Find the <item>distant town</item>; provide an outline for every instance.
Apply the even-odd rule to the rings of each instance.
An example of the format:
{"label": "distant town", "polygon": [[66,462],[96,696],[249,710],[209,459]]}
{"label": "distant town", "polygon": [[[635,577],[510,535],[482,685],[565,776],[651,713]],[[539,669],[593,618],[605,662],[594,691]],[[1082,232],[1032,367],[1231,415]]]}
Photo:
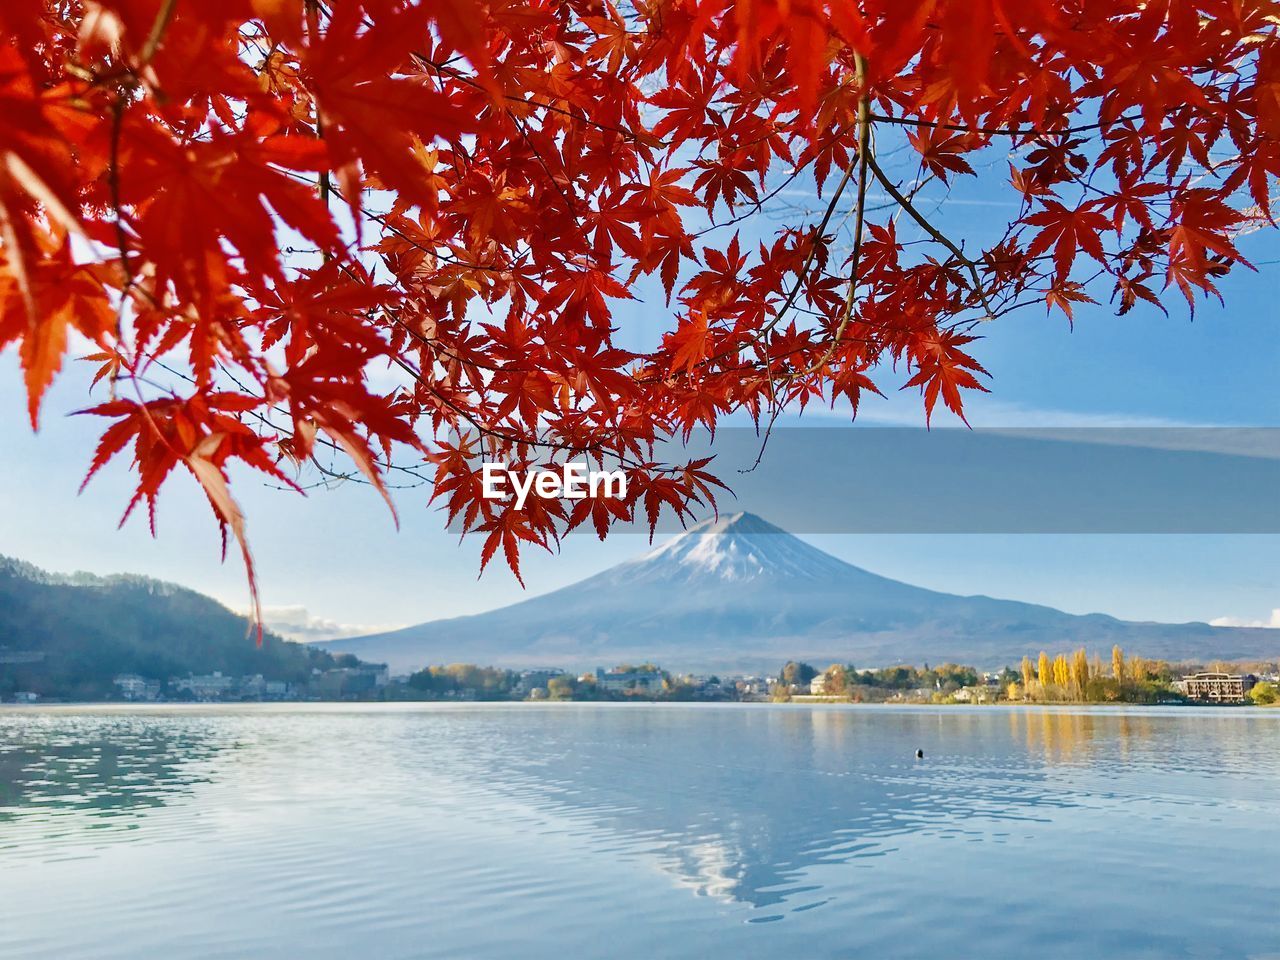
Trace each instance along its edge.
{"label": "distant town", "polygon": [[[1073,653],[1024,658],[1020,665],[989,673],[958,664],[864,668],[835,663],[821,670],[803,661],[788,661],[774,676],[676,674],[653,663],[627,664],[580,673],[552,667],[518,670],[463,664],[430,667],[405,676],[392,676],[385,665],[365,663],[349,655],[337,658],[329,669],[314,668],[306,680],[269,679],[260,673],[235,676],[218,671],[160,678],[125,672],[114,677],[108,702],[183,703],[365,701],[629,701],[970,704],[1067,703],[1222,704],[1269,706],[1280,702],[1280,663],[1214,664],[1174,664],[1128,655],[1116,646],[1108,663],[1079,649]],[[16,704],[83,702],[18,689],[7,700]],[[33,654],[0,649],[0,665],[29,660]]]}

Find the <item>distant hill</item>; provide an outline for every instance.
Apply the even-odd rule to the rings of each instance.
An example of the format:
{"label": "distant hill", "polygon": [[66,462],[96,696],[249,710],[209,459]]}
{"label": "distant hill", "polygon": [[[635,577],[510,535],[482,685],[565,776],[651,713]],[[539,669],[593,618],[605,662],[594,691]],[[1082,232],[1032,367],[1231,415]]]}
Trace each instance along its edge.
{"label": "distant hill", "polygon": [[837,559],[749,513],[703,523],[649,553],[557,591],[480,615],[430,622],[378,635],[332,641],[319,645],[390,664],[397,671],[432,663],[463,662],[516,666],[555,665],[577,668],[653,659],[673,669],[775,671],[789,657],[872,666],[952,660],[989,668],[1017,662],[1024,654],[1082,646],[1105,651],[1115,642],[1152,659],[1268,659],[1280,653],[1280,631],[1213,627],[1203,623],[1169,624],[1125,622],[1103,614],[1073,615],[1044,606],[982,596],[955,596],[887,579]]}
{"label": "distant hill", "polygon": [[261,649],[247,631],[247,620],[205,595],[171,584],[133,575],[102,577],[79,573],[67,576],[51,574],[18,560],[0,557],[0,699],[22,689],[65,699],[97,699],[113,694],[112,679],[119,673],[134,673],[158,679],[219,671],[229,675],[260,674],[271,680],[306,681],[313,667],[327,668],[334,664],[330,653],[267,634]]}

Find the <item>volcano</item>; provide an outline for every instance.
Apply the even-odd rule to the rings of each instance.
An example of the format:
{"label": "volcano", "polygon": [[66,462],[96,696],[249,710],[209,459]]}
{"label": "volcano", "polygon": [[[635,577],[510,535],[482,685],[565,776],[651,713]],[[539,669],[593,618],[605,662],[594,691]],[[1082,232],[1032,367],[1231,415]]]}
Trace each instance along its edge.
{"label": "volcano", "polygon": [[1267,658],[1280,652],[1280,630],[1214,627],[1204,623],[1167,624],[1126,622],[1103,614],[1073,615],[1049,607],[989,597],[940,593],[883,577],[836,558],[752,514],[740,513],[702,522],[655,549],[567,587],[482,614],[428,622],[387,633],[325,642],[324,648],[387,664],[397,673],[431,664],[462,662],[515,667],[553,665],[579,669],[628,661],[652,661],[674,670],[773,673],[788,659],[850,663],[860,667],[951,661],[992,668],[1014,663],[1043,649],[1058,651],[1081,646],[1104,651],[1117,642],[1146,657],[1170,659]]}

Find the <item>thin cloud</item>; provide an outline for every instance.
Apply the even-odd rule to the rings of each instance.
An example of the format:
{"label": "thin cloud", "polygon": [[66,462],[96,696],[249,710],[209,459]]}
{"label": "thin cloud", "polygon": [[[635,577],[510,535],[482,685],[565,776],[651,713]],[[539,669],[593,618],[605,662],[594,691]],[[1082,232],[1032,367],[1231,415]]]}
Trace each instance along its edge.
{"label": "thin cloud", "polygon": [[263,608],[263,621],[266,628],[290,640],[301,642],[309,642],[338,639],[384,632],[397,629],[405,624],[376,624],[344,623],[313,615],[302,604]]}
{"label": "thin cloud", "polygon": [[[1081,412],[1028,406],[975,397],[965,407],[972,429],[998,430],[1030,439],[1048,440],[1246,457],[1280,461],[1280,427],[1266,425],[1244,426],[1194,422],[1141,414],[1118,412]],[[858,424],[885,427],[925,427],[924,412],[917,395],[898,394],[885,399],[868,397],[860,408],[857,419]],[[852,419],[848,404],[837,404],[835,408],[812,406],[804,415],[808,417]],[[934,428],[961,427],[959,420],[940,413],[934,420]]]}
{"label": "thin cloud", "polygon": [[[997,429],[1167,428],[1206,429],[1219,426],[1203,422],[1192,422],[1156,416],[1123,412],[1086,412],[1037,407],[976,396],[967,398],[966,413],[971,427]],[[867,396],[861,404],[857,418],[860,423],[886,426],[925,426],[923,405],[917,393],[899,392],[884,398]],[[808,417],[818,416],[850,419],[852,411],[847,403],[840,403],[833,408],[813,405],[804,414]],[[958,419],[939,409],[934,421],[935,426],[963,426]]]}
{"label": "thin cloud", "polygon": [[1232,627],[1242,627],[1276,629],[1280,629],[1280,607],[1271,611],[1270,619],[1264,620],[1253,620],[1229,616],[1216,618],[1208,622],[1213,626]]}

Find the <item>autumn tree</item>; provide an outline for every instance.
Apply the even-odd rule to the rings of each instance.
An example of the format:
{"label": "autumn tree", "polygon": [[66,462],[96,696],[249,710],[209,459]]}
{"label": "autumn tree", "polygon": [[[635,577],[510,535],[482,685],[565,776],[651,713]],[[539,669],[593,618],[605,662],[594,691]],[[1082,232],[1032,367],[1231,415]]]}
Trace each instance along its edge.
{"label": "autumn tree", "polygon": [[1047,653],[1042,650],[1039,655],[1037,666],[1037,677],[1043,693],[1053,681],[1051,663]]}
{"label": "autumn tree", "polygon": [[806,685],[818,674],[817,670],[807,663],[792,661],[788,661],[782,669],[779,675],[779,682],[783,687],[802,686]]}
{"label": "autumn tree", "polygon": [[[392,487],[421,484],[452,520],[484,537],[483,564],[500,550],[516,575],[522,545],[548,547],[583,523],[603,536],[614,522],[712,504],[718,481],[708,460],[682,457],[676,440],[738,414],[767,428],[781,412],[823,402],[855,416],[863,396],[900,386],[920,391],[926,419],[942,406],[962,418],[966,391],[987,390],[979,340],[1012,313],[1038,308],[1070,322],[1081,304],[1110,303],[1118,313],[1217,296],[1220,278],[1243,264],[1239,235],[1272,224],[1272,179],[1280,169],[1280,20],[1273,0],[1111,0],[1107,3],[861,0],[529,0],[520,4],[459,0],[5,0],[0,12],[0,347],[17,347],[31,422],[69,352],[95,363],[98,392],[86,410],[105,424],[88,475],[124,452],[139,481],[125,516],[141,505],[154,526],[156,497],[174,474],[191,475],[252,569],[243,516],[230,490],[250,470],[297,489],[345,478],[370,484],[390,503]],[[485,500],[480,458],[521,468],[584,459],[630,470],[626,499]],[[935,217],[925,197],[971,177],[1005,199],[1008,219],[981,229]],[[625,329],[625,309],[641,295],[659,327],[651,337]],[[805,182],[821,199],[813,212],[786,208],[787,196]]]}
{"label": "autumn tree", "polygon": [[1250,690],[1249,695],[1252,702],[1259,705],[1271,705],[1276,703],[1280,696],[1275,685],[1269,682],[1264,681],[1258,683]]}
{"label": "autumn tree", "polygon": [[552,699],[559,700],[572,699],[577,686],[575,679],[569,675],[558,675],[550,678],[547,684],[547,694]]}
{"label": "autumn tree", "polygon": [[1112,675],[1117,684],[1123,684],[1126,678],[1125,667],[1125,660],[1122,648],[1118,645],[1114,645],[1112,652]]}
{"label": "autumn tree", "polygon": [[1052,665],[1052,670],[1053,682],[1065,692],[1070,684],[1070,668],[1066,655],[1060,654],[1054,657]]}
{"label": "autumn tree", "polygon": [[826,694],[834,696],[845,696],[848,691],[848,674],[845,666],[838,664],[831,664],[824,672],[825,684],[823,689]]}
{"label": "autumn tree", "polygon": [[1149,666],[1147,661],[1139,655],[1133,654],[1128,658],[1128,662],[1126,670],[1126,676],[1133,682],[1142,682],[1148,679],[1149,671]]}
{"label": "autumn tree", "polygon": [[1029,697],[1033,688],[1033,684],[1036,678],[1035,667],[1028,656],[1024,656],[1021,661],[1020,670],[1022,681],[1022,690],[1025,696]]}
{"label": "autumn tree", "polygon": [[1071,682],[1082,699],[1090,678],[1090,668],[1086,651],[1083,647],[1076,650],[1072,656],[1071,667]]}

